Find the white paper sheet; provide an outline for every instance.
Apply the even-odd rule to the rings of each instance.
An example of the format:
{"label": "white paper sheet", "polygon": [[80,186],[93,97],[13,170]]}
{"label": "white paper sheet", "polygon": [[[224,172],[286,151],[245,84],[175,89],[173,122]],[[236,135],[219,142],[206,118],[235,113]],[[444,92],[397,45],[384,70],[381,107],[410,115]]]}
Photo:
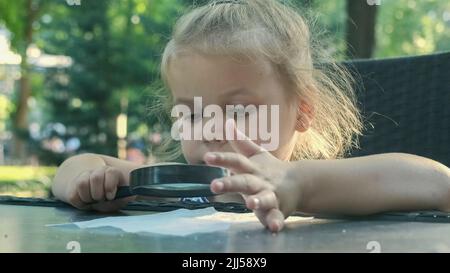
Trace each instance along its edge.
{"label": "white paper sheet", "polygon": [[146,215],[132,216],[128,216],[108,217],[87,221],[69,223],[52,225],[46,225],[50,227],[59,227],[73,224],[82,229],[106,227],[110,227],[117,228],[125,232],[134,233],[146,232],[166,235],[183,236],[198,233],[206,233],[228,230],[232,224],[236,224],[258,222],[256,216],[252,213],[233,213],[219,212],[210,206],[209,208],[194,210],[181,209],[173,211]]}
{"label": "white paper sheet", "polygon": [[117,228],[123,231],[132,233],[147,232],[169,235],[184,236],[195,233],[211,232],[227,230],[232,222],[232,218],[222,215],[222,219],[210,218],[218,214],[234,214],[232,213],[221,213],[210,207],[209,208],[194,210],[181,209],[173,211],[146,215],[131,216],[108,217],[87,221],[77,222],[54,225],[46,225],[51,227],[64,226],[72,223],[82,229],[92,228],[109,227]]}

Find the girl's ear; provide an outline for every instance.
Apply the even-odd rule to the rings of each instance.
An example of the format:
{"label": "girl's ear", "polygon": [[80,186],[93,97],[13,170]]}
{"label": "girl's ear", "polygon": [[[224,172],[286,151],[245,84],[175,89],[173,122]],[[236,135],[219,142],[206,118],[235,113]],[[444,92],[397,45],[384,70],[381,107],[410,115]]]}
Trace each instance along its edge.
{"label": "girl's ear", "polygon": [[304,100],[300,100],[297,109],[297,118],[296,127],[295,127],[297,131],[303,133],[307,131],[310,127],[314,116],[314,113],[313,108],[310,103],[309,103]]}

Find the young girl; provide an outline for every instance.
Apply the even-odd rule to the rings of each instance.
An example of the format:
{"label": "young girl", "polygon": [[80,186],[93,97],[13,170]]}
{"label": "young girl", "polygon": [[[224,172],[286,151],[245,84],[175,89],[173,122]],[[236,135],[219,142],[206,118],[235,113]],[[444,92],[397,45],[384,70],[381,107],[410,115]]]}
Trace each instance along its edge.
{"label": "young girl", "polygon": [[[273,232],[283,229],[283,220],[296,210],[311,213],[328,213],[354,215],[369,214],[391,210],[450,210],[450,170],[445,166],[427,158],[401,153],[382,154],[355,158],[342,159],[348,150],[356,145],[355,137],[362,132],[361,118],[355,105],[355,99],[347,75],[335,65],[318,67],[312,63],[317,63],[308,28],[302,17],[290,7],[273,0],[243,0],[239,1],[217,1],[194,9],[179,19],[174,29],[173,36],[165,49],[162,59],[161,72],[173,102],[191,105],[194,97],[202,97],[204,105],[279,105],[279,144],[277,149],[269,152],[260,148],[261,139],[228,140],[181,140],[182,151],[188,163],[221,166],[231,170],[231,176],[212,181],[211,190],[217,194],[238,193],[243,196],[246,206],[254,211],[261,222]],[[60,166],[54,179],[53,192],[56,197],[78,208],[108,211],[120,209],[133,198],[114,200],[117,186],[127,185],[130,171],[141,166],[104,155],[83,154],[68,159]],[[239,136],[244,136],[232,119],[224,124],[225,129]]]}

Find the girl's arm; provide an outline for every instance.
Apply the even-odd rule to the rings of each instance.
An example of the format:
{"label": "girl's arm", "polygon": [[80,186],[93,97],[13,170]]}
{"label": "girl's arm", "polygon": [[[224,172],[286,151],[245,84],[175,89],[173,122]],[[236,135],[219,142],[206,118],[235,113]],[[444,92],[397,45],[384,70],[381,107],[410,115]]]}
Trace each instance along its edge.
{"label": "girl's arm", "polygon": [[254,211],[259,220],[272,231],[280,231],[284,225],[284,219],[296,210],[310,213],[359,215],[376,213],[386,211],[415,210],[435,210],[450,211],[450,169],[442,164],[429,159],[413,155],[397,153],[382,154],[355,158],[331,160],[302,160],[294,162],[281,161],[260,147],[236,128],[235,123],[227,121],[227,130],[234,133],[239,140],[228,141],[235,152],[207,152],[204,157],[205,164],[229,168],[232,172],[231,176],[213,180],[210,189],[217,194],[232,193],[239,193],[243,195],[246,206]]}
{"label": "girl's arm", "polygon": [[302,180],[301,195],[298,205],[299,210],[312,213],[330,213],[359,215],[375,213],[384,211],[419,210],[435,210],[450,211],[450,169],[442,164],[426,158],[408,154],[396,153],[388,153],[355,158],[332,160],[308,160],[295,162],[288,174],[288,179],[295,181]]}
{"label": "girl's arm", "polygon": [[[128,198],[112,201],[115,196],[117,185],[129,185],[129,174],[132,170],[142,166],[133,163],[108,156],[88,153],[71,157],[63,162],[58,169],[54,178],[52,188],[53,194],[59,199],[81,209],[93,208],[103,211],[107,211],[116,210],[132,199]],[[92,206],[89,204],[99,202],[100,203]]]}

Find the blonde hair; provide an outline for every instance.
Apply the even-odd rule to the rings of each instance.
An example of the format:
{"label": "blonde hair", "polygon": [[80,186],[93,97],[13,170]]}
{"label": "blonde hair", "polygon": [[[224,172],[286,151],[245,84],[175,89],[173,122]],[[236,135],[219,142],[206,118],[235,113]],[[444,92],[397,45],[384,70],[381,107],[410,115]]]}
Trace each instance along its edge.
{"label": "blonde hair", "polygon": [[314,118],[307,132],[300,134],[290,160],[309,159],[329,159],[341,157],[352,148],[358,146],[357,136],[361,134],[362,128],[361,116],[356,106],[356,100],[352,87],[352,81],[349,73],[316,47],[312,41],[308,25],[303,17],[291,5],[273,0],[246,0],[212,1],[208,4],[193,8],[179,19],[174,27],[173,34],[164,51],[161,63],[161,77],[168,88],[167,75],[170,60],[178,53],[192,51],[208,54],[255,58],[262,58],[268,61],[288,80],[293,93],[312,107]]}

